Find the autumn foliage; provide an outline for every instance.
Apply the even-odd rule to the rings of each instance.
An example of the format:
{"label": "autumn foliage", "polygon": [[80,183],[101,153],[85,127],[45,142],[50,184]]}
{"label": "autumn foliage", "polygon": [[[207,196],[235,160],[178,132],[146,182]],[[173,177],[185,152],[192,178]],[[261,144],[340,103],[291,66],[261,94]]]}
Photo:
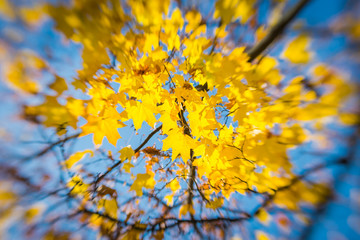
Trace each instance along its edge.
{"label": "autumn foliage", "polygon": [[[3,87],[9,89],[19,109],[16,119],[29,126],[28,131],[34,132],[28,140],[32,143],[14,155],[10,152],[6,156],[15,160],[3,164],[0,191],[0,222],[10,222],[26,237],[32,239],[94,239],[98,236],[110,239],[191,239],[218,239],[235,237],[246,239],[277,239],[281,236],[306,236],[320,207],[325,206],[336,192],[335,184],[322,173],[337,166],[350,166],[355,155],[356,133],[359,122],[357,104],[358,82],[316,55],[316,45],[311,32],[296,30],[292,37],[281,39],[298,15],[311,1],[271,1],[266,11],[270,13],[268,20],[260,16],[261,0],[219,0],[189,5],[191,1],[77,0],[56,4],[45,2],[28,6],[1,0],[0,8],[3,18],[29,29],[38,29],[52,21],[51,29],[69,45],[80,46],[82,63],[75,76],[68,77],[64,71],[73,71],[75,67],[64,64],[70,70],[60,70],[55,67],[53,57],[19,47],[12,41],[1,40],[0,47],[3,53]],[[352,29],[334,24],[333,34],[345,34],[349,43],[358,43],[359,32],[352,18]],[[332,154],[328,144],[340,144],[345,145],[340,155]],[[276,52],[270,51],[280,40],[286,43]],[[21,217],[10,221],[15,212]],[[21,141],[15,135],[15,145]],[[294,225],[297,232],[290,232]],[[3,235],[9,234],[5,227]],[[319,150],[320,157],[314,153]]]}

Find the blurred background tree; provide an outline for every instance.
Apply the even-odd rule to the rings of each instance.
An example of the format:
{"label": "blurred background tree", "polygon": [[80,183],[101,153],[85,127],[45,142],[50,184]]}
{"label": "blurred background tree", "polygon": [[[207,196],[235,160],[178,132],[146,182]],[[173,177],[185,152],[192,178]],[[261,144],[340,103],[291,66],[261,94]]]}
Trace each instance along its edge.
{"label": "blurred background tree", "polygon": [[0,236],[4,239],[248,239],[352,239],[359,237],[359,203],[360,195],[358,139],[359,125],[359,81],[360,5],[358,1],[287,0],[148,1],[126,0],[20,1],[0,0],[1,103]]}

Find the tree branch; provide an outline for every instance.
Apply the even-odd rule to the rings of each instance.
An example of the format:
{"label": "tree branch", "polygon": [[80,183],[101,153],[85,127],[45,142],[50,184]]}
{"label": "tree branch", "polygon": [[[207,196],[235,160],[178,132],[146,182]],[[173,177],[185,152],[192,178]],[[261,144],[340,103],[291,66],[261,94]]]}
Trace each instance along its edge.
{"label": "tree branch", "polygon": [[284,31],[287,26],[303,8],[310,0],[300,0],[294,7],[284,14],[284,16],[272,27],[267,35],[256,45],[247,52],[249,56],[249,60],[247,61],[251,62],[265,50],[280,34]]}
{"label": "tree branch", "polygon": [[[147,137],[134,151],[136,153],[140,151],[143,146],[147,144],[147,143],[155,134],[161,130],[162,126],[161,124],[160,126],[156,128],[153,132],[150,133]],[[95,182],[95,186],[106,176],[123,162],[121,161],[119,161],[113,165],[104,173],[97,178]]]}
{"label": "tree branch", "polygon": [[77,138],[80,134],[81,133],[77,133],[77,134],[72,135],[65,138],[52,143],[41,151],[33,155],[23,158],[24,161],[31,160],[29,159],[40,157],[44,155],[53,148],[58,145],[66,142],[67,141],[71,139]]}

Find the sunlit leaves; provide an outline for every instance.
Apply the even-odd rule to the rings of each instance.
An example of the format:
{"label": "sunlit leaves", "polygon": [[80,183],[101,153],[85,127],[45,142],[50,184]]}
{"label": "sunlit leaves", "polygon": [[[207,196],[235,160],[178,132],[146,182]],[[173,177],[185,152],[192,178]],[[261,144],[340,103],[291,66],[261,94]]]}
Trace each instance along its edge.
{"label": "sunlit leaves", "polygon": [[[279,205],[281,207],[293,210],[298,210],[300,207],[298,203],[299,202],[310,204],[320,204],[329,196],[330,192],[329,188],[324,184],[314,184],[308,185],[299,181],[294,184],[275,194],[274,203]],[[296,195],[292,194],[296,191]]]}
{"label": "sunlit leaves", "polygon": [[31,52],[21,52],[4,70],[7,81],[9,83],[14,87],[28,93],[36,94],[40,89],[39,83],[35,79],[41,77],[43,71],[46,67],[46,63],[40,58]]}
{"label": "sunlit leaves", "polygon": [[40,116],[43,118],[40,120],[46,127],[56,127],[59,134],[64,134],[66,126],[70,126],[76,128],[77,121],[77,117],[71,114],[68,109],[58,102],[58,98],[51,96],[46,96],[45,101],[43,104],[36,106],[27,106],[24,113],[28,116]]}
{"label": "sunlit leaves", "polygon": [[[252,213],[241,214],[268,226],[273,220],[285,227],[289,226],[288,219],[277,220],[269,209],[274,206],[292,211],[300,211],[304,204],[313,205],[320,204],[329,192],[325,185],[318,183],[308,184],[306,179],[296,175],[290,153],[295,148],[311,141],[312,127],[324,130],[321,119],[334,116],[344,124],[353,125],[360,122],[355,111],[349,112],[342,106],[353,89],[347,80],[323,64],[311,69],[312,56],[310,35],[297,35],[286,45],[282,56],[295,65],[290,71],[283,67],[284,61],[278,59],[277,50],[266,49],[263,54],[250,62],[249,49],[266,37],[274,23],[259,21],[254,0],[220,0],[215,2],[209,13],[205,15],[203,10],[182,5],[182,1],[123,1],[109,0],[93,1],[75,0],[73,5],[45,5],[46,12],[54,21],[56,28],[64,37],[81,45],[83,64],[74,79],[64,78],[40,58],[31,54],[15,57],[4,71],[10,87],[40,98],[25,104],[23,118],[43,126],[55,129],[59,142],[49,140],[66,173],[60,177],[66,188],[66,193],[81,219],[81,224],[88,224],[108,238],[139,239],[146,235],[161,239],[167,226],[184,226],[187,218],[199,222],[200,231],[212,228],[212,223],[207,225],[202,222],[210,221],[208,213],[226,218],[229,206],[237,208],[236,198],[256,196],[264,205]],[[92,135],[89,144],[94,149],[74,152],[71,156],[65,149],[70,145],[66,139],[73,130],[82,136]],[[22,11],[20,18],[31,24],[37,20],[34,12]],[[9,203],[17,199],[9,192],[0,193],[1,201]],[[264,232],[253,232],[256,239],[270,239]],[[286,6],[280,2],[272,13],[279,13]],[[12,8],[10,1],[2,1],[2,10]],[[42,72],[52,77],[42,86]],[[355,25],[351,35],[358,36]],[[238,29],[244,29],[248,32],[238,34]],[[85,160],[86,153],[91,153],[91,158]],[[271,21],[277,22],[281,16],[275,17]],[[84,137],[80,141],[90,140]]]}
{"label": "sunlit leaves", "polygon": [[188,33],[196,29],[199,25],[201,21],[201,14],[198,12],[194,10],[193,10],[186,13],[185,18],[187,21],[187,25],[185,29],[186,32]]}
{"label": "sunlit leaves", "polygon": [[306,138],[304,131],[300,125],[296,124],[288,128],[284,128],[281,134],[281,136],[279,140],[285,143],[290,144],[295,144],[293,145],[301,144]]}
{"label": "sunlit leaves", "polygon": [[218,0],[216,3],[216,9],[214,14],[214,18],[216,18],[220,17],[223,23],[226,24],[230,23],[232,21],[237,20],[239,17],[242,24],[243,23],[247,22],[249,18],[253,15],[254,11],[253,4],[254,6],[255,1],[251,0]]}
{"label": "sunlit leaves", "polygon": [[137,20],[137,21],[145,26],[158,25],[161,23],[163,15],[164,13],[166,16],[170,2],[169,0],[161,1],[155,1],[151,2],[143,1],[130,0],[129,3],[132,9],[133,13]]}

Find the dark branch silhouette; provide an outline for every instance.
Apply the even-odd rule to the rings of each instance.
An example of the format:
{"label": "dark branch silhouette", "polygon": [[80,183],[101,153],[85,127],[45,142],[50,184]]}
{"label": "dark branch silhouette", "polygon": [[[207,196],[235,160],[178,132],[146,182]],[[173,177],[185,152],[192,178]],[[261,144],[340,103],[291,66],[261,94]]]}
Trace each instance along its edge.
{"label": "dark branch silhouette", "polygon": [[249,60],[247,61],[251,62],[270,46],[270,45],[278,36],[282,34],[285,29],[292,21],[296,16],[306,5],[311,0],[300,0],[293,8],[286,12],[285,12],[283,17],[270,29],[268,33],[258,44],[253,47],[247,52],[249,56]]}

